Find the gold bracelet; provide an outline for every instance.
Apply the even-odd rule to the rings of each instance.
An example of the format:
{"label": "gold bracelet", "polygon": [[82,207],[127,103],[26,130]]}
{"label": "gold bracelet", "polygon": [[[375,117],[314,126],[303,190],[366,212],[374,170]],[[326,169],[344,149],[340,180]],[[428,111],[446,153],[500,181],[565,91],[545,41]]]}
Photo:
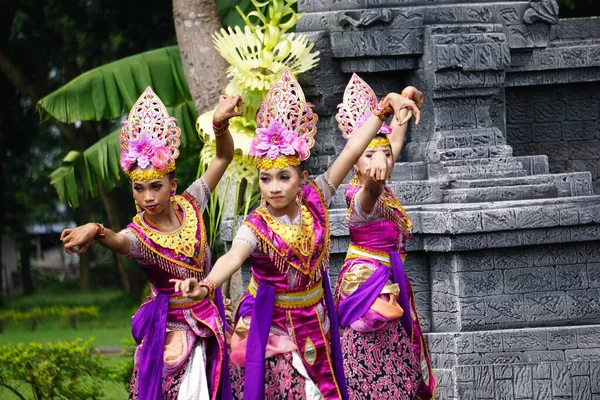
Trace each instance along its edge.
{"label": "gold bracelet", "polygon": [[392,115],[394,114],[394,112],[393,108],[389,105],[385,106],[385,100],[383,99],[382,98],[372,111],[372,113],[378,117],[378,118],[384,122]]}
{"label": "gold bracelet", "polygon": [[413,100],[414,98],[414,96],[408,93],[404,92],[403,91],[400,95],[409,99],[409,100]]}

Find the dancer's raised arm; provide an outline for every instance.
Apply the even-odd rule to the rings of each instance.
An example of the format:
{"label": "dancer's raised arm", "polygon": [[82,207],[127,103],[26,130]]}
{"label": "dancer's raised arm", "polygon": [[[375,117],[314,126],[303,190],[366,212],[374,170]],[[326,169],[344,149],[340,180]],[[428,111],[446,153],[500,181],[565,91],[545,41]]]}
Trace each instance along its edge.
{"label": "dancer's raised arm", "polygon": [[[379,131],[383,123],[393,114],[395,115],[395,124],[404,125],[414,116],[416,125],[420,119],[420,111],[414,102],[406,97],[396,93],[389,93],[372,111],[371,115],[357,128],[356,133],[352,134],[342,151],[327,171],[327,176],[332,185],[337,188],[374,138]],[[380,170],[369,171],[370,176],[375,176],[382,173]],[[400,116],[405,108],[410,111],[402,120]]]}
{"label": "dancer's raised arm", "polygon": [[213,130],[215,134],[216,152],[215,158],[211,162],[203,175],[204,180],[209,190],[212,192],[220,180],[233,158],[234,154],[234,145],[233,140],[228,128],[230,118],[242,115],[242,107],[243,101],[240,95],[236,95],[229,96],[223,95],[219,97],[219,103],[213,115]]}

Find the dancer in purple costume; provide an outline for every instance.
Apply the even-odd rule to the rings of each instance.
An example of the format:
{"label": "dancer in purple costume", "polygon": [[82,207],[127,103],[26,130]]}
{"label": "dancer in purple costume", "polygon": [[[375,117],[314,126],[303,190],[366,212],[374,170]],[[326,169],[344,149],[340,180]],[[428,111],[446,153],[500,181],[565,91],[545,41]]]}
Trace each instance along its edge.
{"label": "dancer in purple costume", "polygon": [[[309,156],[316,132],[317,115],[312,112],[312,105],[306,102],[301,88],[289,70],[285,70],[270,89],[257,115],[257,136],[251,146],[251,154],[256,156],[263,202],[246,220],[239,229],[229,252],[218,260],[205,282],[190,279],[180,283],[181,291],[192,298],[203,298],[228,279],[249,257],[252,274],[249,290],[243,297],[237,313],[235,330],[232,340],[232,356],[234,397],[247,399],[347,399],[338,328],[327,271],[330,240],[329,236],[328,207],[336,189],[388,117],[406,108],[414,112],[418,122],[419,110],[413,102],[393,92],[374,107],[373,114],[348,143],[326,173],[307,183],[308,174],[302,164]],[[382,180],[387,165],[371,165],[367,175]]]}
{"label": "dancer in purple costume", "polygon": [[144,400],[175,399],[206,400],[231,399],[231,391],[225,337],[225,317],[221,292],[217,292],[215,298],[194,301],[179,294],[170,279],[204,278],[211,268],[211,253],[206,238],[202,214],[211,194],[233,157],[233,141],[228,129],[228,119],[241,115],[241,96],[221,96],[212,120],[216,138],[216,155],[203,176],[189,187],[181,196],[175,194],[178,181],[174,178],[175,160],[179,156],[180,131],[155,93],[148,87],[134,105],[120,133],[121,167],[130,178],[138,213],[126,229],[116,233],[97,223],[92,223],[64,231],[61,236],[66,252],[84,253],[94,240],[119,254],[125,254],[137,260],[152,284],[152,293],[132,319],[132,333],[139,346],[136,350],[129,398]]}
{"label": "dancer in purple costume", "polygon": [[[405,249],[406,239],[412,234],[412,223],[392,191],[385,184],[403,144],[406,126],[388,126],[384,124],[355,165],[355,174],[346,190],[346,199],[348,206],[347,220],[350,233],[350,243],[346,259],[339,276],[335,294],[339,320],[342,330],[342,348],[349,395],[351,399],[429,399],[433,397],[435,382],[427,349],[420,326],[415,306],[413,292],[402,265],[406,255]],[[378,102],[373,90],[355,73],[346,88],[340,110],[336,116],[344,137],[350,140],[369,116],[373,105]],[[372,163],[381,161],[387,164],[386,179],[377,181],[365,173]],[[415,100],[418,106],[422,106],[422,93],[410,86],[403,90],[402,95]],[[427,384],[423,378],[421,359],[427,364]]]}

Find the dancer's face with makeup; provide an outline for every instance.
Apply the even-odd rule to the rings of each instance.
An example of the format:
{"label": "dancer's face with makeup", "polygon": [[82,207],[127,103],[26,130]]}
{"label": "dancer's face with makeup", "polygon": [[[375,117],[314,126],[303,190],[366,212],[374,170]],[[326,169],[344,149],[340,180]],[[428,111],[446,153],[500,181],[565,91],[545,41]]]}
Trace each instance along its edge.
{"label": "dancer's face with makeup", "polygon": [[283,169],[274,168],[267,170],[259,169],[259,187],[263,198],[268,204],[271,212],[276,216],[280,216],[286,214],[293,217],[297,211],[295,200],[301,185],[305,183],[308,177],[308,172],[298,167],[288,166]]}
{"label": "dancer's face with makeup", "polygon": [[[170,204],[171,192],[176,190],[177,186],[177,179],[172,178],[173,174],[167,174],[160,178],[151,180],[147,182],[139,180],[131,181],[133,196],[139,206],[140,206],[149,214],[155,216],[159,215],[167,211]],[[134,169],[139,172],[144,171],[151,171],[155,167],[151,166],[144,170],[138,167]]]}

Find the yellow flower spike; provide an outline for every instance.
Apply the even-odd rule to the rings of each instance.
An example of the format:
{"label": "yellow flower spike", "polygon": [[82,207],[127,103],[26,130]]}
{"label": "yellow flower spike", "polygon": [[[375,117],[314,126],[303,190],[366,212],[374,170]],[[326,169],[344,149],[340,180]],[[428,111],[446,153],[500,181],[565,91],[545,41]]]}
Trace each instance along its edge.
{"label": "yellow flower spike", "polygon": [[274,53],[274,57],[276,61],[280,61],[286,58],[291,52],[292,48],[292,43],[287,39],[285,39],[279,43],[275,48],[273,52]]}

